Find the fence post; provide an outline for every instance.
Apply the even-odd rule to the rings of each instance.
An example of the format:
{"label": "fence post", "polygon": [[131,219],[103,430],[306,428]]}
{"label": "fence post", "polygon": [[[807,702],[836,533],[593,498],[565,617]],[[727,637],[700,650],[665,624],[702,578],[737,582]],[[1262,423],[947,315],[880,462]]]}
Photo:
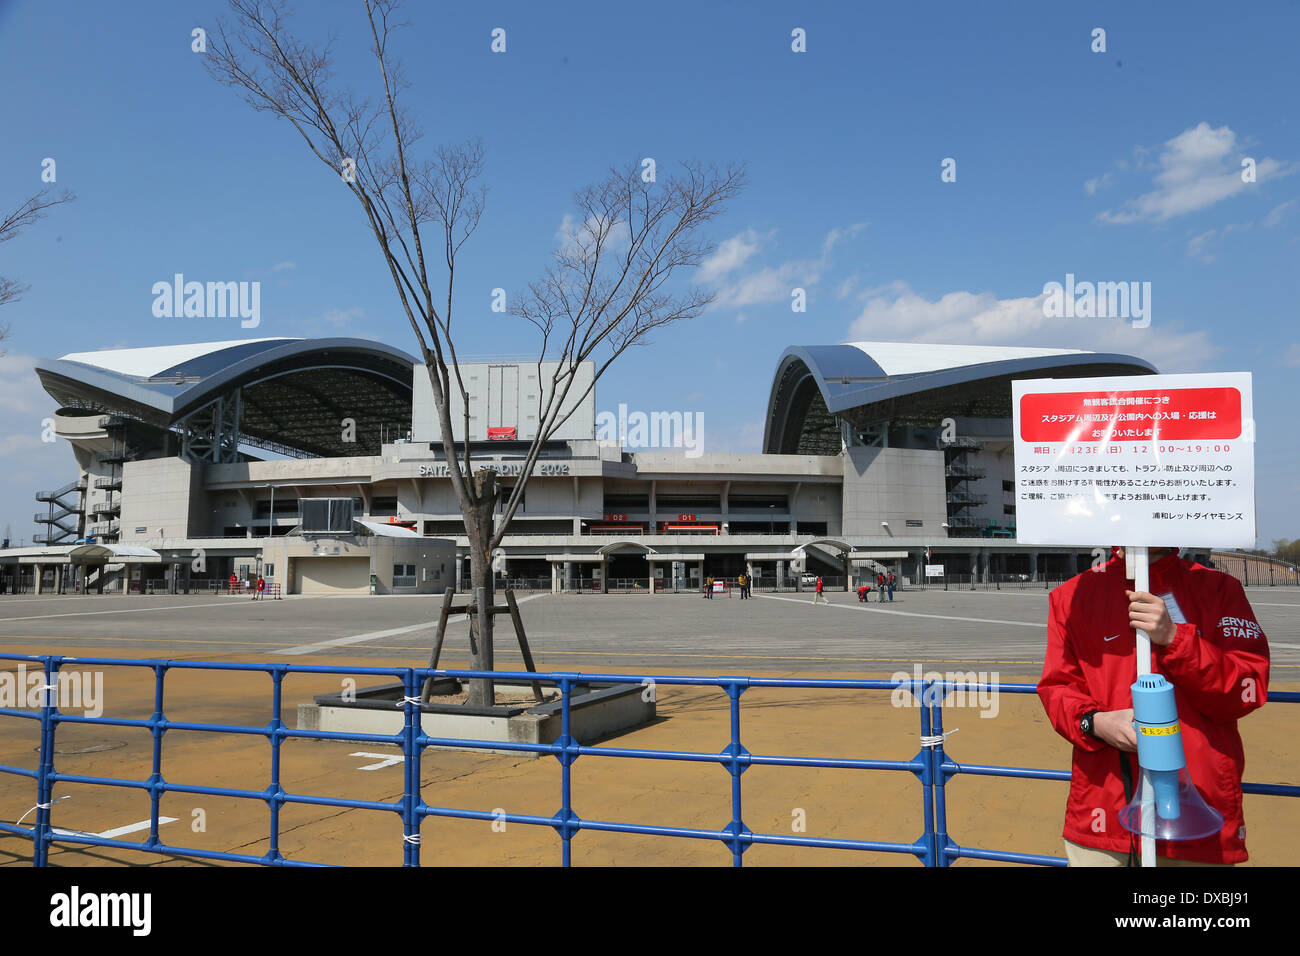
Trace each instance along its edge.
{"label": "fence post", "polygon": [[405,716],[403,735],[403,745],[405,776],[402,813],[404,829],[403,842],[403,866],[420,867],[420,836],[422,818],[417,805],[422,802],[420,778],[420,761],[421,749],[418,743],[418,737],[422,732],[421,683],[414,668],[406,668],[403,675]]}
{"label": "fence post", "polygon": [[268,863],[279,863],[284,859],[279,849],[279,818],[284,792],[280,778],[280,762],[284,725],[281,719],[282,707],[282,684],[288,665],[274,665],[270,673],[273,681],[273,693],[272,712],[269,733],[271,748],[271,776],[266,793],[266,798],[270,812],[269,837],[269,846],[266,858]]}
{"label": "fence post", "polygon": [[571,839],[579,830],[580,819],[571,809],[571,764],[579,757],[576,752],[578,745],[571,737],[571,693],[579,674],[564,674],[558,679],[561,696],[561,733],[555,744],[561,749],[555,754],[561,765],[561,809],[554,817],[554,826],[562,841],[562,866],[567,867],[571,866]]}
{"label": "fence post", "polygon": [[951,866],[945,851],[949,841],[947,831],[946,808],[946,775],[943,769],[945,759],[942,708],[946,695],[943,679],[931,684],[933,691],[927,690],[927,699],[933,710],[931,721],[931,730],[933,745],[929,749],[934,782],[935,821],[934,826],[935,866],[942,868]]}
{"label": "fence post", "polygon": [[731,741],[722,753],[729,758],[724,764],[732,779],[732,798],[733,816],[726,829],[730,836],[727,842],[733,852],[733,866],[741,868],[743,854],[751,844],[744,838],[753,832],[743,823],[741,776],[748,767],[749,752],[742,746],[740,738],[740,697],[747,688],[748,677],[723,677],[724,686],[729,698]]}
{"label": "fence post", "polygon": [[164,681],[167,668],[167,664],[158,664],[154,666],[155,680],[155,690],[154,711],[149,720],[152,753],[151,774],[147,782],[150,799],[150,833],[146,844],[152,847],[160,845],[159,826],[160,803],[164,784],[161,768],[162,764],[162,739],[165,732],[165,716],[163,711],[165,698]]}
{"label": "fence post", "polygon": [[48,853],[51,834],[52,783],[50,778],[54,771],[53,760],[55,731],[54,708],[57,699],[55,691],[58,667],[53,656],[44,656],[43,661],[45,688],[42,701],[40,760],[37,779],[37,814],[33,839],[33,866],[44,867],[48,862]]}
{"label": "fence post", "polygon": [[927,699],[926,683],[922,682],[919,687],[914,679],[910,684],[912,693],[920,706],[921,718],[921,749],[922,767],[921,778],[923,793],[923,814],[924,828],[923,837],[927,851],[922,861],[925,867],[937,866],[934,822],[933,785],[934,776],[933,763],[930,756],[930,749],[926,745],[926,740],[931,734],[931,719]]}

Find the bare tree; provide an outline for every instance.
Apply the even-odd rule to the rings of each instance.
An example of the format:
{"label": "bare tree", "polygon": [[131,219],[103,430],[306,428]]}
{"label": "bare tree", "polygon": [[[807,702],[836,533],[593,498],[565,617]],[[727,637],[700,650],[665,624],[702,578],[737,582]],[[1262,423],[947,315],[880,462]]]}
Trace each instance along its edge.
{"label": "bare tree", "polygon": [[[75,200],[75,195],[68,190],[56,195],[47,187],[24,201],[16,210],[0,218],[0,244],[15,238],[25,228],[44,218],[46,210],[53,206]],[[5,276],[0,276],[0,306],[18,301],[29,287],[21,284],[16,280]],[[0,329],[0,343],[8,336],[9,326],[4,324]]]}
{"label": "bare tree", "polygon": [[[374,100],[334,89],[332,39],[316,47],[293,35],[281,0],[229,0],[234,22],[217,26],[210,41],[207,65],[214,78],[240,90],[251,107],[289,121],[313,153],[356,197],[387,266],[429,375],[444,452],[469,542],[472,586],[493,601],[492,557],[519,506],[537,456],[595,382],[580,387],[582,362],[593,361],[597,379],[619,355],[661,326],[698,315],[713,298],[696,290],[676,291],[671,280],[679,270],[698,264],[711,249],[697,234],[744,186],[744,169],[690,163],[664,182],[645,182],[634,164],[577,193],[578,225],[549,268],[510,311],[540,330],[539,385],[543,362],[557,362],[548,390],[539,390],[536,431],[517,481],[503,487],[490,467],[476,468],[469,441],[469,397],[461,373],[453,334],[454,286],[457,256],[478,225],[484,209],[483,146],[478,141],[417,152],[422,133],[399,102],[407,84],[389,45],[398,24],[395,0],[363,0],[377,74]],[[470,657],[473,669],[493,670],[491,617]],[[471,681],[470,704],[493,703],[490,680]],[[454,439],[452,401],[458,394],[464,411],[459,449]]]}

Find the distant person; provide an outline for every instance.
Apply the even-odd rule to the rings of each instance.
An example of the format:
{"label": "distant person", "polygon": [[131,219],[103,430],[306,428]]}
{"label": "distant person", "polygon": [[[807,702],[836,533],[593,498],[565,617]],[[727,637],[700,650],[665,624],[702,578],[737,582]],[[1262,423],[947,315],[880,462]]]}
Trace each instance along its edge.
{"label": "distant person", "polygon": [[870,591],[870,585],[866,584],[861,584],[857,589],[858,598],[860,602],[867,602],[867,596]]}
{"label": "distant person", "polygon": [[886,599],[887,580],[883,572],[878,572],[877,579],[878,603],[884,603]]}
{"label": "distant person", "polygon": [[894,597],[894,593],[896,586],[896,576],[891,572],[888,577],[888,591],[889,601],[893,603]]}
{"label": "distant person", "polygon": [[705,599],[713,599],[713,592],[714,578],[710,576],[705,579]]}
{"label": "distant person", "polygon": [[824,604],[830,604],[824,595],[824,584],[821,576],[817,576],[815,584],[815,588],[814,597],[811,603],[817,604],[819,600]]}
{"label": "distant person", "polygon": [[263,598],[266,585],[265,579],[260,574],[256,582],[255,590],[252,600],[259,600]]}
{"label": "distant person", "polygon": [[746,587],[747,581],[745,575],[743,574],[738,576],[738,581],[737,581],[740,593],[740,599],[743,600],[747,598]]}
{"label": "distant person", "polygon": [[238,577],[233,571],[229,578],[228,585],[228,589],[231,594],[235,593],[238,588]]}

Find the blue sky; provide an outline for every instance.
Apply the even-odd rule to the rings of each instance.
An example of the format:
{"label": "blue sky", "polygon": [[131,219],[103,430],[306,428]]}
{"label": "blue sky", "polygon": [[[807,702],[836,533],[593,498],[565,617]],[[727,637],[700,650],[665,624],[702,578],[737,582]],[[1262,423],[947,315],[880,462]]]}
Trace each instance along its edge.
{"label": "blue sky", "polygon": [[[412,86],[405,98],[431,145],[481,136],[486,149],[487,214],[457,266],[462,355],[528,354],[535,347],[530,325],[489,312],[491,289],[521,290],[546,267],[574,191],[612,166],[653,156],[662,170],[683,159],[747,162],[751,184],[710,231],[720,250],[697,276],[719,299],[704,317],[660,331],[649,345],[625,356],[597,386],[597,407],[704,411],[707,450],[758,451],[772,370],[786,345],[881,339],[1102,349],[1140,354],[1166,371],[1254,372],[1260,542],[1300,536],[1293,380],[1300,368],[1300,126],[1292,102],[1300,83],[1295,5],[958,3],[881,5],[664,2],[644,6],[577,3],[411,4],[399,46]],[[11,209],[40,187],[41,160],[55,158],[59,185],[79,196],[3,248],[0,272],[32,286],[22,301],[0,311],[13,330],[0,366],[0,522],[29,540],[35,490],[64,483],[75,472],[66,443],[42,444],[40,421],[54,409],[29,370],[34,359],[76,350],[271,336],[366,335],[414,351],[414,343],[355,202],[286,125],[254,111],[206,75],[189,33],[223,15],[222,2],[71,3],[0,0],[1,208]],[[179,272],[196,279],[260,281],[262,325],[246,331],[233,319],[155,319],[150,286]],[[1080,280],[1151,282],[1151,326],[1140,330],[1118,319],[1044,319],[1041,290],[1070,272]],[[337,33],[339,79],[358,89],[372,89],[359,2],[328,0],[297,5],[305,34]],[[506,53],[489,51],[492,28],[506,29]],[[792,288],[807,290],[807,312],[790,311]],[[941,160],[956,159],[956,182],[940,182]],[[1256,160],[1256,182],[1241,182],[1241,158]],[[806,30],[807,52],[791,52],[792,29]],[[1096,27],[1106,30],[1106,53],[1091,51]]]}

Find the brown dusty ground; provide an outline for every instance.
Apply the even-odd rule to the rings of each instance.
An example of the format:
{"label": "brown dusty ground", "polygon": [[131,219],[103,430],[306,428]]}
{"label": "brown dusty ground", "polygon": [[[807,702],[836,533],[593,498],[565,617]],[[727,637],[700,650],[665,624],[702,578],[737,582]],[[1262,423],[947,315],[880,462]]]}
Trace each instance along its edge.
{"label": "brown dusty ground", "polygon": [[[787,835],[801,818],[808,836],[911,842],[923,832],[920,782],[907,772],[753,767],[743,775],[743,819],[753,831]],[[908,760],[919,751],[920,710],[891,706],[889,692],[750,689],[742,698],[742,740],[752,753]],[[731,819],[730,776],[716,764],[583,756],[572,767],[574,810],[583,818],[721,830]],[[1065,782],[958,776],[948,786],[948,831],[963,846],[1062,855],[1060,829],[1067,787]],[[429,805],[552,816],[560,807],[560,770],[557,760],[429,750],[423,760],[423,797]],[[1047,723],[1036,695],[1002,694],[992,720],[973,707],[945,709],[945,728],[960,730],[948,743],[948,754],[959,762],[1067,769],[1070,751]],[[397,865],[402,861],[400,817],[379,811],[291,805],[281,811],[281,851],[291,858],[346,865]],[[293,793],[394,801],[402,794],[402,765],[361,770],[401,751],[384,745],[289,740],[282,752],[282,784]],[[548,866],[560,863],[560,840],[551,828],[517,824],[429,818],[421,830],[423,864]],[[169,782],[262,790],[270,778],[270,747],[260,736],[169,731],[165,739],[163,772]],[[178,819],[161,827],[164,841],[176,845],[260,855],[266,851],[269,810],[259,801],[168,793],[162,800],[161,813]],[[263,725],[269,720],[270,678],[265,674],[174,670],[167,676],[166,714],[174,720]],[[729,743],[727,698],[719,689],[659,686],[659,721],[606,743],[617,746],[717,753]],[[57,754],[55,767],[62,772],[144,780],[150,773],[151,739],[143,729],[65,725],[58,730],[58,750],[112,749]],[[576,865],[730,865],[730,851],[717,841],[584,832],[572,842]],[[1276,704],[1242,722],[1249,781],[1300,782],[1300,705]],[[148,797],[141,791],[63,783],[55,787],[54,826],[96,833],[149,819]],[[1300,815],[1295,800],[1245,796],[1251,865],[1294,865],[1300,855]],[[745,855],[745,865],[919,865],[911,855],[755,845]],[[125,668],[105,671],[106,716],[148,718],[153,704],[152,674]],[[109,849],[55,845],[50,862],[55,865],[204,865],[208,862]],[[3,716],[0,763],[36,768],[38,722]],[[296,725],[295,704],[341,688],[337,676],[291,674],[284,684],[285,723]],[[14,822],[36,802],[33,780],[0,774],[0,818]],[[30,843],[0,834],[0,865],[30,865]],[[311,664],[353,664],[344,658],[312,657]],[[1002,681],[1033,683],[1037,675],[1002,675]],[[101,653],[101,648],[60,649],[71,656]],[[784,672],[753,676],[808,676]]]}

